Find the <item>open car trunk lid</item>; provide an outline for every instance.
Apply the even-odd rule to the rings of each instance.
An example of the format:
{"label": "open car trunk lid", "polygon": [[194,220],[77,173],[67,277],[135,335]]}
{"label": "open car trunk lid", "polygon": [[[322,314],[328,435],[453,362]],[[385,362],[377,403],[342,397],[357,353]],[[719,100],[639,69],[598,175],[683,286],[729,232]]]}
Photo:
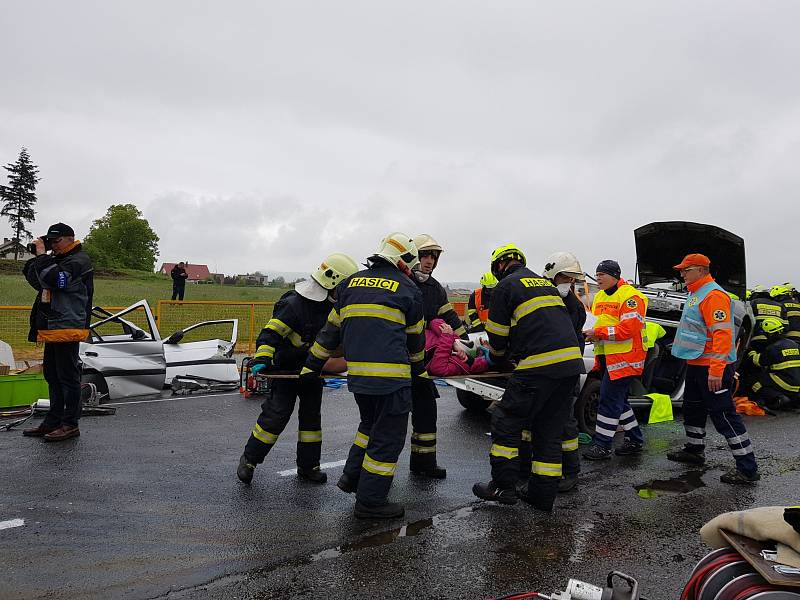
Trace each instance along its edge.
{"label": "open car trunk lid", "polygon": [[746,290],[746,271],[744,239],[719,227],[707,224],[679,221],[670,222],[655,222],[639,227],[634,232],[637,260],[638,281],[640,285],[648,285],[659,282],[672,281],[678,278],[678,274],[672,267],[681,262],[685,255],[692,253],[702,253],[711,259],[711,273],[720,286],[744,299]]}

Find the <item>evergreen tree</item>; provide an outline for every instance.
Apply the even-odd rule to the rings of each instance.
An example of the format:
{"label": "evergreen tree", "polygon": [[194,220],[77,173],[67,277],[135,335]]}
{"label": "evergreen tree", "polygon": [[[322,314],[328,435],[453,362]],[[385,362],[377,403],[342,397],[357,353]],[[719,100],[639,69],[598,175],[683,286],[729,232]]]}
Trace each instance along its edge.
{"label": "evergreen tree", "polygon": [[[34,206],[37,200],[35,192],[36,184],[41,180],[38,176],[38,167],[32,163],[27,149],[23,147],[16,162],[7,164],[3,168],[9,172],[8,176],[9,186],[0,185],[0,201],[3,205],[0,209],[0,216],[6,216],[12,226],[15,240],[21,243],[23,239],[28,240],[33,236],[25,225],[34,221],[35,217]],[[15,261],[18,257],[18,252],[15,248]]]}

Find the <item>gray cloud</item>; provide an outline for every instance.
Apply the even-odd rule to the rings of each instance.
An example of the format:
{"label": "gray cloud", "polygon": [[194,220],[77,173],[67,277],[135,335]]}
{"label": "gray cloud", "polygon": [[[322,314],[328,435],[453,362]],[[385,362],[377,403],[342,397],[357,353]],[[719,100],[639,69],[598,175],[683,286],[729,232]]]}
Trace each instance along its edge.
{"label": "gray cloud", "polygon": [[134,202],[144,211],[161,237],[162,259],[180,255],[227,272],[257,269],[308,270],[328,251],[342,250],[362,259],[387,231],[430,232],[447,247],[437,275],[446,280],[478,279],[493,247],[511,241],[522,245],[537,268],[553,249],[573,249],[590,271],[601,258],[618,257],[629,274],[634,266],[632,229],[649,221],[681,219],[715,223],[746,237],[751,282],[768,282],[795,277],[793,228],[800,175],[794,165],[800,143],[800,80],[796,76],[798,6],[795,2],[657,2],[653,0],[610,3],[350,2],[242,2],[227,6],[206,2],[136,3],[6,2],[0,51],[6,56],[0,111],[0,161],[10,162],[24,144],[42,169],[38,226],[64,218],[84,230],[113,203]]}

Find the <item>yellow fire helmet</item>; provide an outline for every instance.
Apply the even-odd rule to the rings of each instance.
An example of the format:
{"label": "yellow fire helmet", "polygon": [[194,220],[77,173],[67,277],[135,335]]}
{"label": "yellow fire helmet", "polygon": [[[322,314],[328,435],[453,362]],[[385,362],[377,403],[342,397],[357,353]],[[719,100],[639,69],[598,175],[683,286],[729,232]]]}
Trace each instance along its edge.
{"label": "yellow fire helmet", "polygon": [[779,318],[775,317],[765,317],[761,322],[760,326],[763,332],[767,334],[778,334],[784,331],[785,327],[783,322]]}
{"label": "yellow fire helmet", "polygon": [[519,261],[524,265],[526,265],[526,259],[521,249],[513,244],[507,244],[494,250],[491,257],[491,272],[497,279],[501,279],[501,274],[497,269],[497,265],[500,261],[505,260],[514,259]]}
{"label": "yellow fire helmet", "polygon": [[770,297],[774,298],[785,295],[789,295],[791,292],[790,288],[784,285],[776,285],[771,287],[770,292]]}
{"label": "yellow fire helmet", "polygon": [[357,263],[350,257],[341,253],[334,253],[327,256],[320,265],[316,272],[310,276],[325,289],[330,290],[343,280],[359,270]]}
{"label": "yellow fire helmet", "polygon": [[498,282],[496,277],[490,272],[487,272],[482,275],[480,279],[480,283],[481,287],[492,288],[496,286]]}
{"label": "yellow fire helmet", "polygon": [[444,251],[439,243],[429,234],[422,233],[414,237],[413,240],[419,252],[426,251],[436,251],[440,253]]}
{"label": "yellow fire helmet", "polygon": [[401,265],[410,270],[419,264],[418,255],[418,251],[413,239],[406,234],[399,232],[394,232],[384,237],[374,255],[385,259],[402,270]]}

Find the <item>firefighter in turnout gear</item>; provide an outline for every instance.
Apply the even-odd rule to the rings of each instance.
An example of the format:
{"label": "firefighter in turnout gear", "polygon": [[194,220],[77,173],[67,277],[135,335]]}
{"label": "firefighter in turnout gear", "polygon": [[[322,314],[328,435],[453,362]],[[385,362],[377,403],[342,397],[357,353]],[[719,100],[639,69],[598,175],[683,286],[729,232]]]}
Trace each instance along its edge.
{"label": "firefighter in turnout gear", "polygon": [[348,367],[348,388],[354,395],[360,414],[360,422],[341,477],[336,486],[348,493],[356,493],[355,516],[359,518],[394,518],[404,515],[404,506],[387,500],[399,456],[404,446],[412,400],[411,393],[412,379],[424,374],[424,352],[425,344],[422,294],[412,279],[412,269],[418,261],[417,249],[411,237],[401,233],[394,233],[384,238],[375,254],[368,259],[368,267],[347,279],[337,290],[337,299],[326,324],[317,337],[300,378],[316,377],[333,350],[343,345]]}
{"label": "firefighter in turnout gear", "polygon": [[770,298],[781,303],[785,310],[786,325],[784,335],[796,342],[800,343],[800,304],[796,297],[796,292],[790,284],[774,285],[770,290]]}
{"label": "firefighter in turnout gear", "polygon": [[645,343],[645,317],[647,306],[647,298],[622,278],[619,264],[612,260],[604,260],[598,265],[596,274],[599,290],[595,296],[592,306],[592,312],[597,318],[594,328],[585,332],[586,340],[595,343],[596,362],[602,377],[595,433],[592,444],[582,455],[591,461],[611,458],[613,441],[617,428],[621,425],[625,433],[624,443],[613,452],[620,456],[640,454],[643,447],[643,435],[628,400],[628,393],[632,381],[643,373],[646,354]]}
{"label": "firefighter in turnout gear", "polygon": [[[317,270],[307,280],[296,284],[295,289],[284,294],[275,305],[272,317],[262,330],[257,341],[257,350],[251,363],[251,371],[254,375],[266,369],[299,373],[305,362],[310,348],[320,330],[325,324],[331,309],[336,286],[359,269],[350,257],[343,254],[332,254],[326,258]],[[308,379],[276,379],[272,381],[269,392],[262,405],[262,410],[247,442],[237,470],[237,476],[244,483],[250,483],[257,465],[263,462],[287,424],[293,412],[296,399],[299,398],[299,426],[297,448],[297,473],[300,478],[316,483],[325,483],[328,477],[319,468],[322,437],[321,416],[322,378]]]}
{"label": "firefighter in turnout gear", "polygon": [[780,319],[785,325],[788,324],[787,317],[787,310],[783,303],[772,296],[771,290],[768,290],[760,286],[756,286],[752,292],[750,302],[756,321],[756,326],[750,341],[750,347],[759,352],[763,347],[767,337],[761,329],[761,324],[764,319],[768,317],[775,317]]}
{"label": "firefighter in turnout gear", "polygon": [[492,272],[500,280],[494,291],[486,326],[494,362],[507,365],[516,364],[503,395],[492,414],[491,426],[493,443],[490,452],[492,478],[489,483],[475,483],[473,492],[478,498],[509,504],[517,503],[516,481],[519,470],[519,453],[523,429],[531,428],[532,458],[528,483],[522,492],[523,499],[542,511],[552,510],[562,472],[562,433],[571,408],[571,397],[584,367],[577,336],[568,312],[558,291],[551,282],[526,268],[524,253],[512,243],[495,250],[492,256]]}
{"label": "firefighter in turnout gear", "polygon": [[497,279],[491,272],[487,272],[480,279],[480,287],[474,290],[470,295],[468,301],[466,315],[464,323],[470,333],[485,332],[485,323],[488,318],[489,307],[492,289],[497,285]]}
{"label": "firefighter in turnout gear", "polygon": [[730,296],[714,281],[709,272],[710,260],[702,254],[689,254],[674,268],[681,273],[689,292],[672,347],[672,353],[675,357],[687,360],[683,409],[684,423],[687,439],[684,449],[667,453],[667,459],[692,464],[703,464],[705,460],[706,423],[709,416],[717,431],[725,437],[735,460],[736,467],[720,477],[722,482],[734,484],[750,484],[760,479],[751,442],[741,417],[736,411],[732,396],[736,356],[733,315]]}
{"label": "firefighter in turnout gear", "polygon": [[781,320],[774,317],[766,317],[761,324],[762,330],[767,337],[766,346],[760,353],[750,349],[747,355],[747,361],[760,371],[756,379],[749,388],[753,399],[771,409],[784,409],[797,407],[800,399],[800,344],[784,336],[785,328]]}
{"label": "firefighter in turnout gear", "polygon": [[[427,378],[415,378],[412,384],[412,425],[410,469],[413,473],[431,478],[442,479],[446,477],[446,470],[437,464],[437,399],[439,395],[434,382]],[[449,302],[444,287],[431,275],[443,250],[436,240],[427,234],[420,234],[413,239],[419,255],[419,262],[414,268],[414,279],[422,294],[425,323],[429,324],[436,318],[442,319],[453,328],[455,334],[464,339],[468,337],[462,323]]]}

